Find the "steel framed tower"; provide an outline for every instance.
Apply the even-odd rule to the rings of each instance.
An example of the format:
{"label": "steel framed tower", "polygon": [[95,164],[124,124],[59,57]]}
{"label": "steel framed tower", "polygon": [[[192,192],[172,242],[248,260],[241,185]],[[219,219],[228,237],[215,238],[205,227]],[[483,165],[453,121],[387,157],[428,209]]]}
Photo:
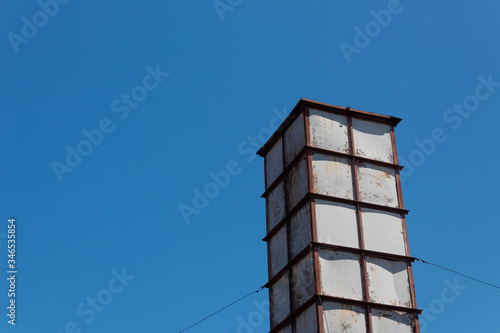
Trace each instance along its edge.
{"label": "steel framed tower", "polygon": [[394,128],[402,119],[301,99],[287,118],[257,154],[265,157],[265,189],[267,228],[268,264],[269,280],[271,333],[357,332],[384,333],[419,333],[418,314],[422,311],[417,308],[411,264],[414,260],[409,251],[405,217],[408,211],[404,209],[399,171],[403,168],[398,163]]}

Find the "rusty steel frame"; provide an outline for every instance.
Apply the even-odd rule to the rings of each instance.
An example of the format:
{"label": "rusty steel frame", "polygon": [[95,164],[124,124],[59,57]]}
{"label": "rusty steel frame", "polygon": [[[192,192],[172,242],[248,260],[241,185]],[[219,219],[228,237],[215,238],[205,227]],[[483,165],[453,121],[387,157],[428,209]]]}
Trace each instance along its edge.
{"label": "rusty steel frame", "polygon": [[[267,208],[268,194],[283,181],[285,196],[285,217],[269,231],[269,212],[266,208],[266,235],[263,240],[267,242],[268,264],[268,282],[265,286],[269,288],[271,309],[273,307],[270,287],[287,273],[289,281],[289,297],[290,315],[272,328],[273,317],[272,310],[270,314],[271,324],[270,333],[277,332],[288,324],[292,324],[292,332],[295,332],[295,318],[314,304],[316,305],[317,325],[318,333],[324,333],[322,300],[337,302],[361,306],[366,309],[366,318],[367,332],[373,333],[371,308],[397,311],[414,314],[414,333],[420,333],[420,329],[418,315],[423,311],[417,308],[413,275],[411,263],[417,259],[410,256],[408,237],[405,216],[410,212],[404,208],[401,184],[400,172],[403,168],[398,162],[394,128],[402,119],[383,115],[301,99],[281,125],[261,149],[256,153],[265,158],[270,149],[281,137],[283,172],[269,185],[265,171],[265,191],[261,196],[266,199]],[[357,300],[321,295],[321,286],[319,266],[319,248],[325,248],[360,254],[363,285],[363,300]],[[366,256],[371,256],[407,262],[411,299],[411,308],[372,302],[369,295],[369,282],[367,273]],[[317,226],[315,204],[316,199],[326,200],[334,202],[347,203],[356,207],[356,214],[358,226],[359,249],[322,243],[318,243]],[[369,208],[396,213],[401,216],[406,252],[405,256],[369,250],[365,249],[364,240],[362,214],[363,208]],[[337,198],[314,193],[313,182],[312,156],[314,152],[328,155],[338,156],[350,159],[353,185],[355,194],[354,199]],[[384,166],[395,170],[398,199],[398,207],[390,207],[361,201],[359,196],[358,173],[358,161]],[[309,129],[309,108],[347,116],[349,130],[348,135],[350,153],[348,154],[312,147]],[[391,140],[393,152],[393,164],[355,155],[355,147],[352,121],[353,117],[391,125]],[[314,284],[316,293],[307,301],[296,309],[293,300],[294,285],[292,267],[309,254],[313,255]],[[290,218],[306,205],[310,205],[311,242],[292,259],[291,244]],[[289,171],[299,163],[305,154],[307,156],[308,192],[294,207],[289,207],[288,176]],[[285,138],[284,133],[294,120],[301,116],[304,117],[305,146],[292,160],[287,166],[285,157]],[[282,227],[286,227],[287,243],[287,264],[273,276],[271,276],[270,261],[270,240]]]}
{"label": "rusty steel frame", "polygon": [[320,249],[327,249],[337,251],[352,253],[356,254],[360,256],[363,252],[368,256],[370,256],[389,260],[404,261],[410,264],[418,258],[382,252],[363,249],[330,244],[316,242],[314,240],[306,246],[300,251],[296,255],[293,259],[292,259],[279,271],[275,275],[270,277],[266,285],[268,287],[274,284],[286,274],[291,268],[305,257],[312,251],[316,251],[316,252]]}
{"label": "rusty steel frame", "polygon": [[[309,153],[314,152],[329,156],[343,157],[348,159],[352,159],[353,155],[340,152],[331,151],[321,148],[305,145],[302,149],[292,160],[288,165],[284,167],[284,171],[270,184],[268,184],[266,179],[266,189],[260,197],[267,197],[272,190],[283,180],[284,174],[286,174],[298,164],[304,155]],[[360,156],[355,156],[357,161],[370,163],[376,165],[378,165],[396,170],[401,170],[405,167],[397,164],[393,164]]]}
{"label": "rusty steel frame", "polygon": [[289,115],[268,140],[259,150],[257,154],[261,156],[266,155],[268,151],[280,137],[282,132],[284,132],[303,110],[311,108],[331,113],[346,115],[354,115],[358,118],[369,120],[394,126],[395,127],[402,119],[400,118],[368,112],[347,107],[337,106],[301,98]]}
{"label": "rusty steel frame", "polygon": [[[410,283],[410,291],[412,302],[412,307],[417,308],[416,294],[412,267],[411,262],[408,265],[408,272]],[[402,191],[401,179],[399,169],[396,173],[396,181],[399,203],[399,207],[404,209],[404,205]],[[406,249],[406,255],[410,257],[410,250],[407,229],[406,222],[406,218],[405,214],[401,214],[404,237]],[[398,158],[396,140],[394,128],[393,126],[391,129],[391,140],[393,152],[394,159],[394,163],[398,165]],[[420,329],[419,320],[418,316],[415,316],[415,328],[417,333],[420,333]]]}
{"label": "rusty steel frame", "polygon": [[[363,283],[363,299],[368,302],[370,301],[369,284],[366,261],[364,237],[362,217],[360,203],[356,203],[356,214],[358,226],[358,234],[359,244],[361,251],[361,267]],[[355,149],[352,117],[348,114],[348,139],[350,151],[352,155],[351,165],[352,173],[351,171],[352,177],[355,201],[361,201],[360,200],[358,178],[358,169],[357,162],[354,156]],[[365,305],[366,311],[366,325],[369,333],[373,333],[371,309],[370,303]]]}

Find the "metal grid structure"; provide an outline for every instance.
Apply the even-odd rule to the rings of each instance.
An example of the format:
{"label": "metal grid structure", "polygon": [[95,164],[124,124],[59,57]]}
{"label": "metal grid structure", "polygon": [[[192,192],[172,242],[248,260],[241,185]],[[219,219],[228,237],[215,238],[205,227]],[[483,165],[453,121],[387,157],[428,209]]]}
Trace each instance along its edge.
{"label": "metal grid structure", "polygon": [[408,211],[404,209],[399,171],[403,168],[398,163],[394,128],[402,119],[301,99],[287,118],[257,154],[265,158],[265,191],[266,207],[268,260],[271,333],[356,332],[385,333],[420,333],[418,315],[422,312],[417,308],[411,264],[414,260],[409,251],[405,217]]}

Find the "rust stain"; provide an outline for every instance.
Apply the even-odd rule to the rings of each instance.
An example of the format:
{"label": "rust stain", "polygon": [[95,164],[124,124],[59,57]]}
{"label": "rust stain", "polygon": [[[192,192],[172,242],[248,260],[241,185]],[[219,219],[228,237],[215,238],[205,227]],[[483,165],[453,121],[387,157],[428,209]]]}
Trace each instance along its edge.
{"label": "rust stain", "polygon": [[[349,153],[350,150],[348,142],[346,142],[343,149],[344,152]],[[347,133],[346,134],[347,136]]]}
{"label": "rust stain", "polygon": [[352,325],[350,323],[346,322],[342,322],[340,326],[342,332],[350,332],[350,331],[352,327]]}
{"label": "rust stain", "polygon": [[357,150],[356,148],[356,155],[359,156],[366,157],[366,155],[362,150],[358,148]]}

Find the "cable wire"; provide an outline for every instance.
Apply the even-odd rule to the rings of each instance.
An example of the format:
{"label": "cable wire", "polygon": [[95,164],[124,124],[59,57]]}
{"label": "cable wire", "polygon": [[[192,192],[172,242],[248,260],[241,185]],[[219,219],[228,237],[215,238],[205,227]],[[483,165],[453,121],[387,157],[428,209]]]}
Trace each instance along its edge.
{"label": "cable wire", "polygon": [[[220,312],[240,301],[254,294],[259,292],[265,288],[265,284],[256,290],[246,295],[241,297],[211,314],[207,316],[193,324],[178,332],[179,333],[184,332],[206,320]],[[448,271],[466,278],[489,286],[500,290],[500,286],[495,285],[478,279],[472,277],[458,272],[448,268],[432,263],[419,258],[415,258],[416,260],[421,262],[425,264],[431,265],[444,270]],[[319,296],[319,300],[322,306],[321,294],[317,296]],[[324,319],[327,320],[325,313],[322,314],[325,315]],[[318,293],[317,289],[315,293]]]}
{"label": "cable wire", "polygon": [[500,286],[494,285],[478,279],[472,277],[458,272],[444,267],[430,262],[424,260],[419,258],[416,258],[417,261],[421,261],[422,263],[434,266],[444,270],[449,271],[456,274],[475,281],[489,286],[493,287],[497,289],[500,289]]}
{"label": "cable wire", "polygon": [[213,313],[207,316],[186,328],[178,332],[179,333],[184,332],[193,327],[199,324],[209,318],[213,316],[227,308],[240,301],[250,296],[255,293],[257,293],[264,289],[265,287],[265,285],[263,285],[256,290],[236,300],[220,309]]}

